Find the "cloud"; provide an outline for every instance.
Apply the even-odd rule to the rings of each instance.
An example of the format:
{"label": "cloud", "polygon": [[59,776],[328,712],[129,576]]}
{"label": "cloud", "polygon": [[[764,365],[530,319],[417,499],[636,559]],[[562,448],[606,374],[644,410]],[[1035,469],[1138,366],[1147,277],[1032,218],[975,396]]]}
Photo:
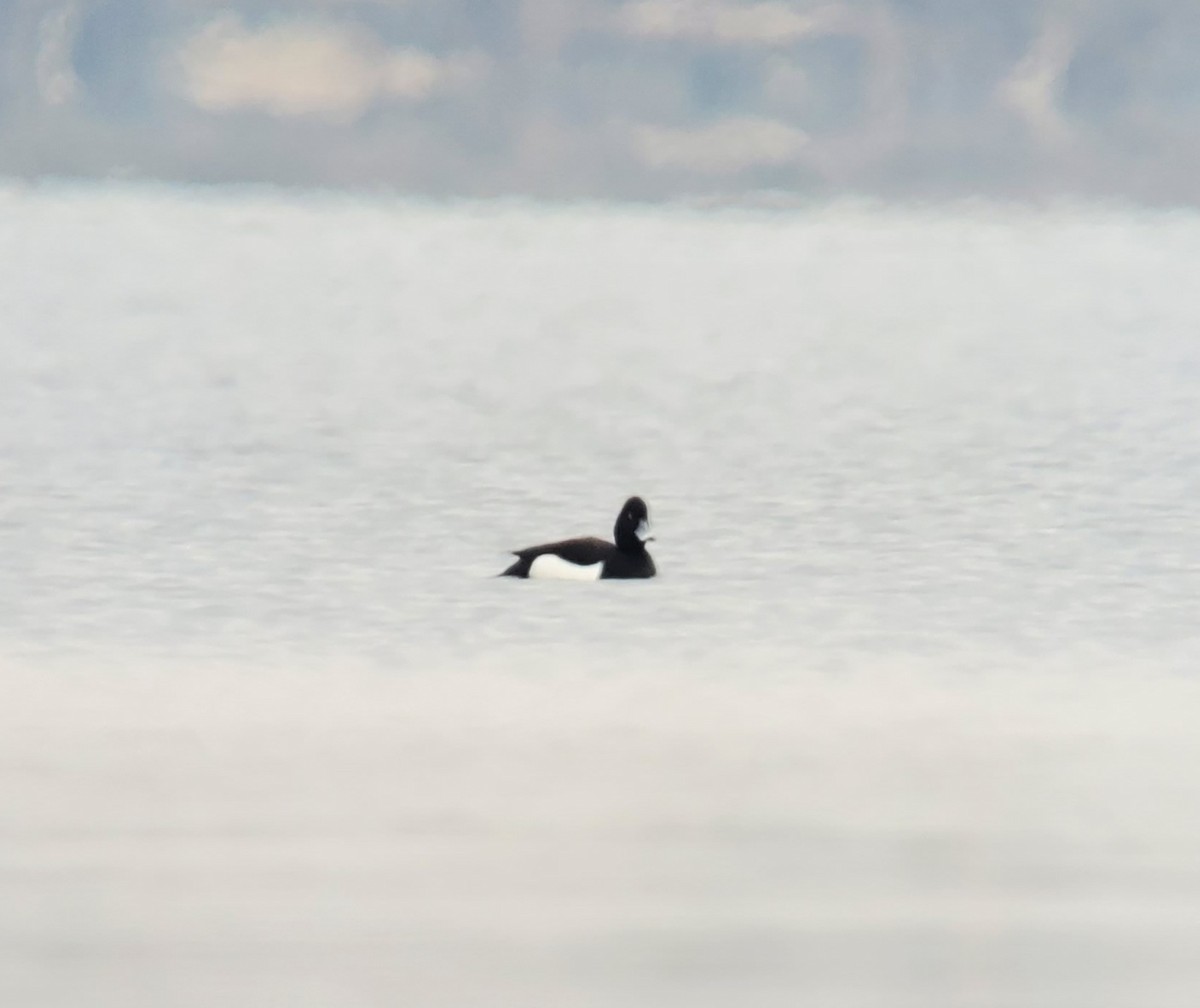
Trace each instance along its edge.
{"label": "cloud", "polygon": [[71,57],[79,22],[79,8],[71,4],[46,14],[42,19],[39,26],[35,68],[38,92],[43,102],[49,105],[61,105],[69,103],[77,97],[80,89],[79,81],[75,73]]}
{"label": "cloud", "polygon": [[998,95],[1001,102],[1020,116],[1042,141],[1053,146],[1068,139],[1070,131],[1059,107],[1060,94],[1078,43],[1073,27],[1066,18],[1050,16],[1031,45],[1025,56],[999,88]]}
{"label": "cloud", "polygon": [[254,30],[247,28],[237,16],[225,15],[213,21],[183,44],[172,61],[176,88],[185,99],[202,109],[215,113],[257,109],[281,117],[312,116],[348,122],[358,118],[375,99],[421,102],[444,88],[458,86],[478,76],[483,70],[481,57],[461,54],[443,58],[415,49],[388,50],[371,32],[353,26],[301,21],[289,22]]}
{"label": "cloud", "polygon": [[653,39],[678,39],[731,44],[785,44],[809,36],[838,30],[845,19],[841,8],[831,4],[798,11],[795,4],[770,0],[754,3],[731,3],[724,0],[636,0],[622,6],[616,14],[616,25],[619,31],[637,37]]}
{"label": "cloud", "polygon": [[749,117],[725,119],[702,127],[689,129],[642,126],[635,129],[633,135],[634,151],[641,161],[651,168],[684,170],[705,175],[731,175],[750,167],[788,164],[799,161],[809,137],[801,130],[774,119]]}

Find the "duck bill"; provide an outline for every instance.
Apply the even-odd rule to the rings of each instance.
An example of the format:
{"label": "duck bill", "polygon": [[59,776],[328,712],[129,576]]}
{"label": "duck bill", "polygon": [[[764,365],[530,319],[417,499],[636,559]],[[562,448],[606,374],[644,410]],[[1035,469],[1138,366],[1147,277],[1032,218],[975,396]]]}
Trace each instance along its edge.
{"label": "duck bill", "polygon": [[653,540],[651,533],[650,527],[646,519],[642,519],[635,530],[635,534],[640,541],[644,543]]}

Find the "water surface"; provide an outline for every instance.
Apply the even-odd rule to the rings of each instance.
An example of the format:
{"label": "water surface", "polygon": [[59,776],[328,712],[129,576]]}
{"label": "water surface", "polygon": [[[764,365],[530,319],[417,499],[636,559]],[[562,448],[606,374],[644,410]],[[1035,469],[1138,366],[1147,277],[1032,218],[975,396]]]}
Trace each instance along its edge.
{"label": "water surface", "polygon": [[[413,203],[389,199],[131,188],[11,188],[0,192],[0,403],[0,614],[0,995],[18,1005],[481,1005],[1164,1006],[1195,1000],[1200,832],[1196,601],[1200,596],[1200,456],[1195,443],[1200,217],[1100,208],[834,206],[770,211]],[[640,584],[546,584],[494,579],[508,549],[572,534],[605,534],[629,493],[650,501],[660,579]]]}

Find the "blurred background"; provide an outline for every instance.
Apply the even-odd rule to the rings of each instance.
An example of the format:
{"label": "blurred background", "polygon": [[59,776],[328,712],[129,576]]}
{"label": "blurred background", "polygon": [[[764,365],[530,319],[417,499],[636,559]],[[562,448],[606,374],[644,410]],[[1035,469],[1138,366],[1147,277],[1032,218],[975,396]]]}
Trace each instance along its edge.
{"label": "blurred background", "polygon": [[0,173],[395,187],[411,193],[564,197],[744,196],[753,193],[1042,196],[1071,193],[1166,203],[1194,203],[1200,196],[1200,6],[1189,0],[813,0],[232,0],[8,0],[0,6]]}
{"label": "blurred background", "polygon": [[[1200,446],[1195,435],[1200,363],[1200,4],[1195,0],[625,0],[0,0],[0,981],[1,1008],[729,1008],[1194,1008],[1200,988],[1200,676]],[[650,502],[659,578],[588,585],[496,578],[514,548],[607,530],[630,493]]]}

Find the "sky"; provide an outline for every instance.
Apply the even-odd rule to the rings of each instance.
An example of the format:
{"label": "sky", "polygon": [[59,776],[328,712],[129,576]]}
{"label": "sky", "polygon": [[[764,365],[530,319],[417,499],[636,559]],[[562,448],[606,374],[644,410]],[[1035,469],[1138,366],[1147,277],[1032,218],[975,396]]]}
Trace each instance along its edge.
{"label": "sky", "polygon": [[369,188],[433,195],[646,199],[859,195],[911,198],[958,196],[1114,198],[1163,205],[1200,203],[1200,4],[1190,0],[501,0],[1,0],[0,5],[0,174],[19,177],[83,176]]}

